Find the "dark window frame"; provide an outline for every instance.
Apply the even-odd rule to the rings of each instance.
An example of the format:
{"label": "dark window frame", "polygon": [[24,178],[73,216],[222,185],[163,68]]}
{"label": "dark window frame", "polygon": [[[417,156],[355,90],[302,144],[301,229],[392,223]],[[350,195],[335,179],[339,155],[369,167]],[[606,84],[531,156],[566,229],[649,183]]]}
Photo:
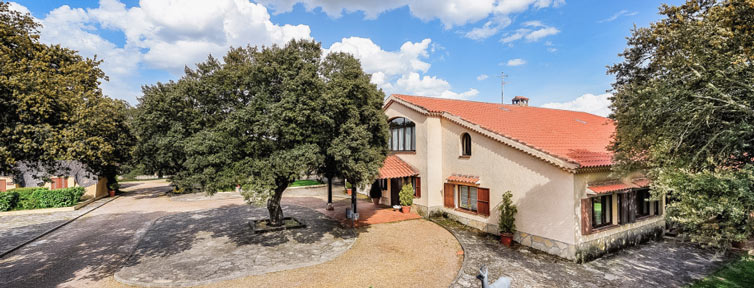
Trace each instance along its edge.
{"label": "dark window frame", "polygon": [[650,201],[651,195],[649,189],[642,189],[636,191],[636,217],[638,218],[652,216],[650,209],[651,205]]}
{"label": "dark window frame", "polygon": [[[390,120],[389,123],[390,136],[389,143],[389,151],[415,151],[416,145],[416,126],[414,122],[404,117],[398,117]],[[393,139],[397,137],[397,141]]]}
{"label": "dark window frame", "polygon": [[[612,214],[614,213],[612,205],[613,195],[606,195],[594,197],[591,198],[592,220],[591,222],[592,228],[597,228],[604,227],[612,225]],[[597,219],[598,215],[595,212],[595,203],[599,203],[601,207],[600,224],[597,224]],[[605,207],[610,207],[606,210]]]}
{"label": "dark window frame", "polygon": [[[456,185],[457,197],[456,197],[458,202],[457,207],[462,210],[477,213],[478,211],[478,206],[476,205],[478,200],[478,191],[479,187],[466,185]],[[467,196],[466,198],[469,208],[461,206],[462,205],[461,198],[461,187],[467,187]],[[474,201],[471,201],[471,194],[472,196],[471,189],[474,188],[476,192],[472,194],[475,195]]]}
{"label": "dark window frame", "polygon": [[460,155],[465,156],[470,156],[472,155],[471,142],[471,138],[469,133],[463,133],[461,137],[462,154]]}

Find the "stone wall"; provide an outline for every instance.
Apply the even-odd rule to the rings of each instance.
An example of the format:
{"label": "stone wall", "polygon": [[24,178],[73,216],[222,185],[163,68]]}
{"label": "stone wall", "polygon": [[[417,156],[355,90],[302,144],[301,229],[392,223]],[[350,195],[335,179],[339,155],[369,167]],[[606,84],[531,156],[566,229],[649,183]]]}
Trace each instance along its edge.
{"label": "stone wall", "polygon": [[571,260],[575,260],[575,245],[573,245],[550,239],[535,235],[533,235],[523,232],[516,232],[514,235],[514,241],[522,245],[526,246],[557,256]]}
{"label": "stone wall", "polygon": [[610,252],[614,252],[620,249],[630,246],[634,246],[652,240],[658,240],[662,238],[664,234],[665,221],[655,221],[644,225],[602,237],[589,241],[581,243],[576,247],[574,256],[576,261],[580,263],[590,261]]}

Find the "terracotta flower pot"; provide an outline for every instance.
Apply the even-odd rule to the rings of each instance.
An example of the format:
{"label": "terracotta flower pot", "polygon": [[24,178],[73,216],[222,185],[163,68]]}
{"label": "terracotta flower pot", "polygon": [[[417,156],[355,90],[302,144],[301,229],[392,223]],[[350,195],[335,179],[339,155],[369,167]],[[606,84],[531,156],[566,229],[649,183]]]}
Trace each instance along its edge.
{"label": "terracotta flower pot", "polygon": [[350,195],[352,195],[352,189],[350,188],[347,189],[347,194]]}
{"label": "terracotta flower pot", "polygon": [[109,190],[109,195],[110,197],[114,197],[116,192],[115,190]]}
{"label": "terracotta flower pot", "polygon": [[379,205],[380,199],[381,198],[372,198],[373,204],[375,205]]}
{"label": "terracotta flower pot", "polygon": [[510,247],[512,243],[513,238],[513,234],[509,233],[502,233],[500,236],[501,243],[507,247]]}
{"label": "terracotta flower pot", "polygon": [[408,214],[409,213],[410,213],[411,206],[402,206],[401,209],[402,213]]}

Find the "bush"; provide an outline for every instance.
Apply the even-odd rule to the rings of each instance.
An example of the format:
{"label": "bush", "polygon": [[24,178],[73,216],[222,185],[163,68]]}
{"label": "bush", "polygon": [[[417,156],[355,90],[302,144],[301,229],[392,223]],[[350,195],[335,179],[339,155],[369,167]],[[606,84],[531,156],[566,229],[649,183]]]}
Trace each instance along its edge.
{"label": "bush", "polygon": [[370,191],[370,197],[373,198],[381,198],[382,196],[382,190],[380,186],[379,181],[375,181],[371,186]]}
{"label": "bush", "polygon": [[517,209],[516,205],[512,201],[512,195],[511,191],[506,191],[503,195],[502,201],[498,208],[499,212],[499,222],[498,226],[500,234],[507,233],[515,233],[516,228],[515,225],[515,214],[517,213]]}
{"label": "bush", "polygon": [[11,210],[16,204],[18,200],[18,196],[19,196],[17,192],[7,191],[9,192],[0,192],[0,212],[5,211]]}
{"label": "bush", "polygon": [[404,185],[399,193],[399,197],[401,205],[404,206],[411,206],[413,202],[414,194],[413,186],[409,183]]}
{"label": "bush", "polygon": [[45,208],[54,208],[75,206],[85,191],[83,187],[76,187],[50,190],[46,188],[37,187],[35,188],[22,188],[12,189],[4,193],[12,193],[16,195],[14,202],[7,201],[8,203],[12,203],[7,210],[1,210],[5,207],[3,199],[0,199],[0,211],[14,210],[23,210]]}

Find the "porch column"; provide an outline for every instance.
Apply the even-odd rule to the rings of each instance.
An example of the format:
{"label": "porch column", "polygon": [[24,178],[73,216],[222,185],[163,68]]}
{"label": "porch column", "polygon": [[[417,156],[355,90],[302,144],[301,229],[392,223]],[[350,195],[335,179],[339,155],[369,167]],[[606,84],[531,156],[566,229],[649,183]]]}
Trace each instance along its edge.
{"label": "porch column", "polygon": [[330,211],[334,210],[332,203],[332,176],[330,176],[326,179],[328,179],[328,197],[326,210],[330,210]]}

